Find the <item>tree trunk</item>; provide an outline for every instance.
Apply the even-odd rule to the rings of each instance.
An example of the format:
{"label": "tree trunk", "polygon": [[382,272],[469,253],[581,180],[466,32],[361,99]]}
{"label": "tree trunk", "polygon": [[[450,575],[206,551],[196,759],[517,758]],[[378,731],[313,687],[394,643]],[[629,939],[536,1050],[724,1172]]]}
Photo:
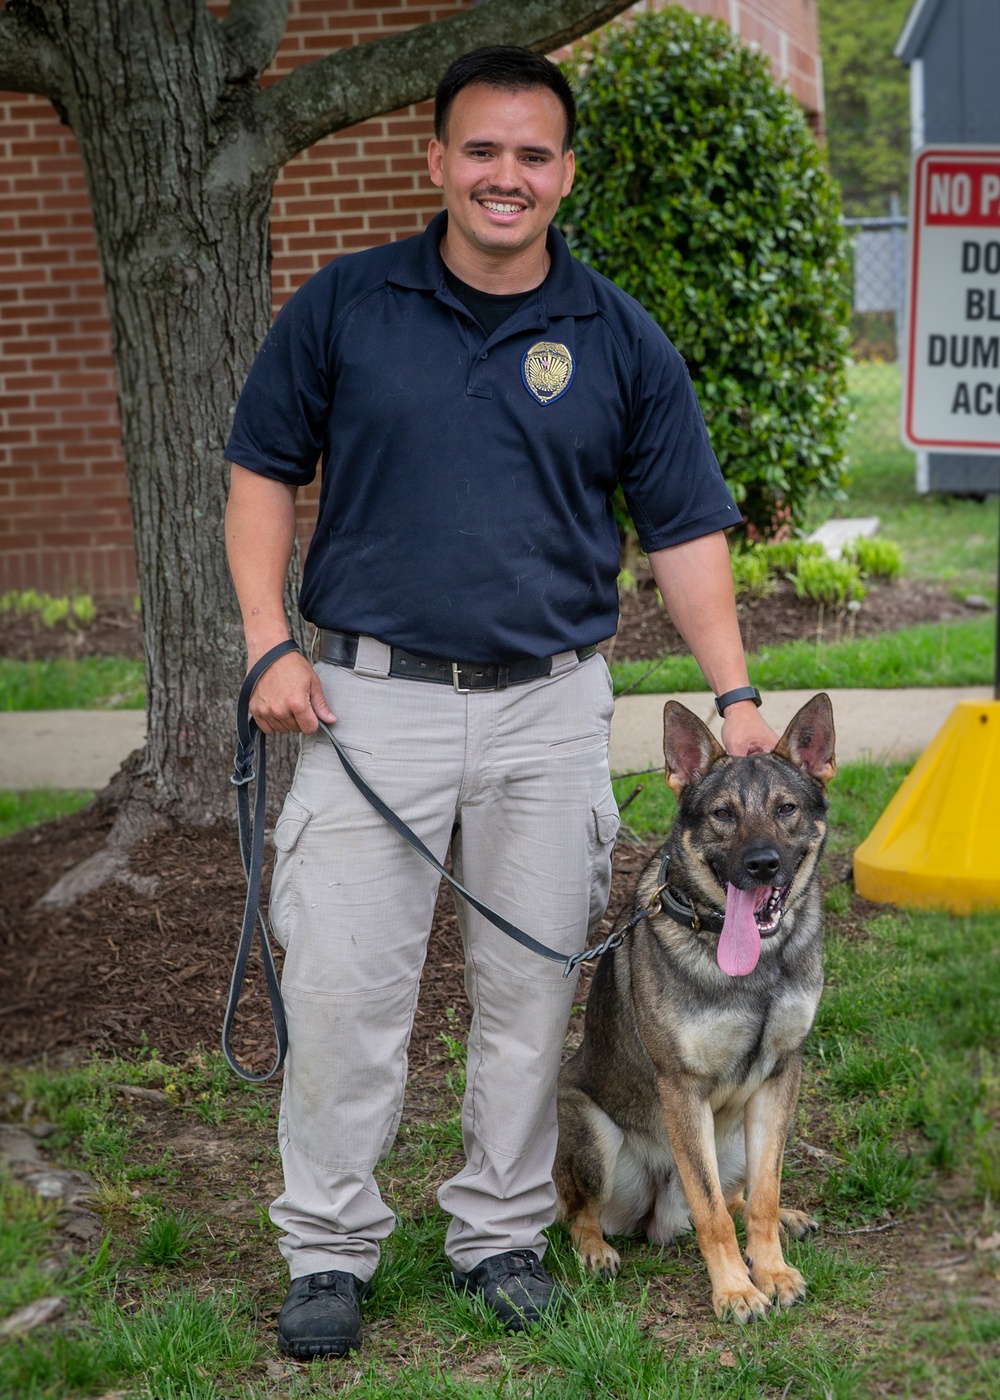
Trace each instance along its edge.
{"label": "tree trunk", "polygon": [[[174,26],[150,24],[141,7],[99,0],[88,9],[85,33],[79,5],[64,12],[60,46],[74,55],[75,92],[64,113],[78,138],[90,192],[107,293],[118,379],[121,426],[135,538],[147,668],[148,728],[145,751],[115,781],[110,795],[117,805],[111,864],[120,874],[124,855],[138,837],[168,821],[201,825],[232,817],[235,807],[229,776],[235,743],[234,702],[245,666],[242,626],[224,555],[223,520],[229,473],[222,454],[238,392],[271,320],[269,213],[273,173],[230,157],[216,123],[214,94],[223,86],[222,54],[205,27],[215,24],[198,5],[173,5]],[[58,904],[107,877],[105,858],[50,893]],[[271,764],[278,792],[292,746],[285,740],[284,763]],[[91,26],[95,18],[107,24],[96,39]]]}

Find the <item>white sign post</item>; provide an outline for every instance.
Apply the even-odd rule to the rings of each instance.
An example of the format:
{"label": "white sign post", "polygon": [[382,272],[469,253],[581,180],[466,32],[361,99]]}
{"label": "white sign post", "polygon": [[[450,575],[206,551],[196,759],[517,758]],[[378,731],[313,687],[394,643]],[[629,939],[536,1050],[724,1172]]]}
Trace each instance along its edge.
{"label": "white sign post", "polygon": [[958,146],[928,146],[915,153],[911,181],[911,223],[907,338],[902,410],[902,439],[914,450],[954,453],[1000,453],[1000,147]]}

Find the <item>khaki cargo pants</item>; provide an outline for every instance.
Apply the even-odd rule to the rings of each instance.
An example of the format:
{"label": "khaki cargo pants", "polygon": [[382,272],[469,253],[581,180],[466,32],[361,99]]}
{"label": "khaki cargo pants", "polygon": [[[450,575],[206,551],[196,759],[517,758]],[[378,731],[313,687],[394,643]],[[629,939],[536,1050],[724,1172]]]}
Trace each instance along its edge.
{"label": "khaki cargo pants", "polygon": [[[377,816],[350,782],[328,740],[304,737],[297,773],[276,827],[270,919],[286,951],[282,988],[289,1033],[279,1132],[286,1188],[270,1209],[293,1278],[336,1268],[369,1279],[395,1218],[380,1196],[371,1171],[392,1144],[402,1113],[409,1039],[440,877]],[[447,686],[388,677],[389,648],[363,637],[354,670],[318,665],[339,738],[372,786],[443,861],[450,844],[455,878],[518,926],[561,953],[578,951],[605,911],[618,815],[609,780],[608,747],[612,703],[609,673],[599,654],[581,663],[573,652],[557,656],[551,676],[501,691],[458,693]],[[440,1205],[452,1216],[445,1248],[454,1267],[465,1273],[490,1255],[515,1248],[544,1253],[543,1229],[554,1219],[555,1086],[576,979],[511,940],[459,900],[466,987],[474,1011],[469,1038],[463,1132],[466,1166],[439,1189]]]}

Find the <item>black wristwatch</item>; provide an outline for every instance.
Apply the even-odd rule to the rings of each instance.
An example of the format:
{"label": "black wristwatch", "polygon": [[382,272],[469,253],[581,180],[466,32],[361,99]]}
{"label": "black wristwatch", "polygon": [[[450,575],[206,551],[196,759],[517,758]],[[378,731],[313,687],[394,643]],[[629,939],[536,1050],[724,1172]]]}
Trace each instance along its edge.
{"label": "black wristwatch", "polygon": [[720,716],[724,716],[725,709],[730,705],[739,702],[748,700],[753,702],[759,708],[762,703],[760,694],[755,686],[747,686],[728,691],[715,697],[715,705]]}

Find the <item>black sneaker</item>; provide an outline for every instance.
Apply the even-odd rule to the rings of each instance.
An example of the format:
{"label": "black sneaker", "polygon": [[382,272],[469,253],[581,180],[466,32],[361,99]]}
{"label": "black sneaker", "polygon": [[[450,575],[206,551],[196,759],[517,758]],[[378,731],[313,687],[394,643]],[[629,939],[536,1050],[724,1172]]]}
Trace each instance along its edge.
{"label": "black sneaker", "polygon": [[478,1294],[509,1331],[516,1332],[547,1319],[554,1320],[563,1313],[566,1298],[532,1251],[508,1251],[488,1258],[467,1274],[453,1273],[454,1284],[457,1290]]}
{"label": "black sneaker", "polygon": [[340,1356],[361,1347],[361,1322],[360,1303],[369,1291],[369,1285],[348,1272],[330,1271],[311,1274],[295,1279],[291,1284],[279,1314],[278,1323],[278,1341],[281,1352],[294,1358],[307,1359],[325,1355]]}

